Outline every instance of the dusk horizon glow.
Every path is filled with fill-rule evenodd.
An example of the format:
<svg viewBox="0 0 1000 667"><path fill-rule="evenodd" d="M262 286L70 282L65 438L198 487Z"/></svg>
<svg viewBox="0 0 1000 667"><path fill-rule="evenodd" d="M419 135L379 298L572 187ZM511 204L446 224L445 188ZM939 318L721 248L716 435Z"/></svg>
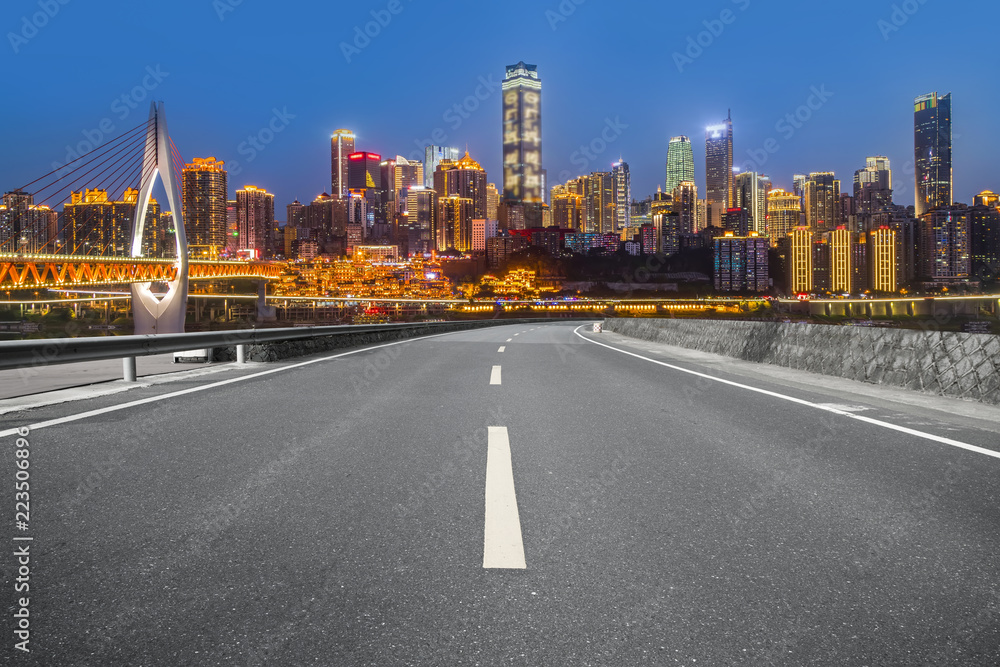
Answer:
<svg viewBox="0 0 1000 667"><path fill-rule="evenodd" d="M631 166L633 198L642 200L664 184L667 144L671 136L691 136L699 193L705 185L704 130L733 113L735 166L751 165L780 188L792 189L792 174L831 170L846 184L870 155L890 158L897 204L913 204L913 99L928 92L953 93L955 200L968 203L982 189L999 189L985 148L993 143L974 128L992 128L988 118L1000 95L975 72L977 34L1000 15L995 5L981 4L973 24L944 6L921 4L909 15L895 4L851 3L857 11L789 4L783 9L737 0L710 7L648 5L639 12L597 2L505 3L501 12L466 5L431 11L406 1L364 3L344 9L311 2L308 14L232 2L185 2L147 10L144 30L134 35L126 2L106 2L107 12L89 13L76 3L52 3L58 10L34 33L25 26L41 8L38 1L9 3L0 22L5 28L4 63L20 79L51 82L65 103L30 94L8 110L7 128L1 140L0 188L8 192L68 161L70 149L97 137L109 139L145 120L151 99L166 102L171 132L184 159L213 156L228 163L230 192L250 183L276 194L276 217L283 220L285 206L295 199L306 203L329 188L329 140L335 130L346 127L356 133L358 150L413 158L428 142L466 150L487 169L489 181L502 187L499 86L506 66L521 61L537 65L542 85L543 162L550 187L582 174L607 169L621 157ZM626 35L603 46L588 43L591 34ZM114 34L114 40L93 40L101 33Z"/></svg>

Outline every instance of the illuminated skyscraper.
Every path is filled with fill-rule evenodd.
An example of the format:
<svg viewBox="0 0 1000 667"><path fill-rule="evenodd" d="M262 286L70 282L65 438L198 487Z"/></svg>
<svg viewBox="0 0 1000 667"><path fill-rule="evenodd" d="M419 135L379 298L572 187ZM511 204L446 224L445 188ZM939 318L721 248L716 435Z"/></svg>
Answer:
<svg viewBox="0 0 1000 667"><path fill-rule="evenodd" d="M800 225L801 209L800 197L792 193L789 193L782 189L773 189L768 195L767 222L767 229L772 245L776 245L796 228Z"/></svg>
<svg viewBox="0 0 1000 667"><path fill-rule="evenodd" d="M897 291L898 277L898 268L896 256L897 250L897 232L888 226L882 226L867 233L868 250L869 282L872 291L878 293L893 293Z"/></svg>
<svg viewBox="0 0 1000 667"><path fill-rule="evenodd" d="M886 156L875 156L866 158L866 167L855 172L854 181L854 203L856 212L861 218L863 224L867 225L871 215L892 206L892 182L890 162Z"/></svg>
<svg viewBox="0 0 1000 667"><path fill-rule="evenodd" d="M771 185L770 179L766 176L753 172L743 172L734 175L734 190L733 207L747 210L749 218L749 230L757 232L761 236L767 235L767 211L768 195Z"/></svg>
<svg viewBox="0 0 1000 667"><path fill-rule="evenodd" d="M614 184L611 172L594 172L583 180L585 214L584 219L584 232L589 233L610 234L616 232L615 226L617 217L616 213Z"/></svg>
<svg viewBox="0 0 1000 667"><path fill-rule="evenodd" d="M727 231L723 236L714 238L713 268L714 286L717 291L726 292L766 292L769 288L769 269L768 258L769 240L753 233L745 237L739 237Z"/></svg>
<svg viewBox="0 0 1000 667"><path fill-rule="evenodd" d="M0 205L0 252L39 253L53 254L57 252L58 213L44 205L35 205L31 194L19 189L5 194Z"/></svg>
<svg viewBox="0 0 1000 667"><path fill-rule="evenodd" d="M192 163L186 165L182 174L182 200L183 216L188 245L192 256L205 254L213 256L223 253L226 247L227 207L227 173L224 168L224 162L208 156L208 158L194 158Z"/></svg>
<svg viewBox="0 0 1000 667"><path fill-rule="evenodd" d="M439 164L434 175L434 188L440 199L453 196L469 199L473 202L472 219L488 219L488 188L486 171L466 152L462 159L455 161L445 160Z"/></svg>
<svg viewBox="0 0 1000 667"><path fill-rule="evenodd" d="M629 165L621 159L612 165L612 175L614 192L616 223L616 231L622 230L630 226L631 218L631 191Z"/></svg>
<svg viewBox="0 0 1000 667"><path fill-rule="evenodd" d="M843 225L830 232L830 259L831 263L830 270L831 290L836 293L851 293L853 286L852 282L853 272L852 256L853 236L852 232Z"/></svg>
<svg viewBox="0 0 1000 667"><path fill-rule="evenodd" d="M731 113L723 123L706 127L706 198L711 226L721 226L722 216L728 208L732 206L733 198L733 134Z"/></svg>
<svg viewBox="0 0 1000 667"><path fill-rule="evenodd" d="M269 254L270 231L274 224L274 195L261 188L249 185L236 191L237 199L238 231L238 252L250 258L261 259Z"/></svg>
<svg viewBox="0 0 1000 667"><path fill-rule="evenodd" d="M810 228L803 226L797 226L790 233L790 251L788 259L788 290L794 294L809 293L813 292L813 234Z"/></svg>
<svg viewBox="0 0 1000 667"><path fill-rule="evenodd" d="M408 190L405 217L405 228L407 235L407 251L409 255L420 255L431 253L435 248L434 231L436 227L437 205L437 193L431 189L413 187Z"/></svg>
<svg viewBox="0 0 1000 667"><path fill-rule="evenodd" d="M342 199L346 198L349 194L348 177L348 156L355 152L355 134L347 129L339 129L331 137L331 181L332 187L331 192L333 196Z"/></svg>
<svg viewBox="0 0 1000 667"><path fill-rule="evenodd" d="M980 206L996 208L1000 205L1000 195L998 195L989 190L985 190L973 197L973 202L974 206Z"/></svg>
<svg viewBox="0 0 1000 667"><path fill-rule="evenodd" d="M458 148L429 145L425 149L424 170L423 168L424 180L424 186L427 188L433 188L433 182L434 174L441 161L446 160L457 161L460 156L460 151Z"/></svg>
<svg viewBox="0 0 1000 667"><path fill-rule="evenodd" d="M486 220L497 220L499 201L499 193L495 184L491 183L487 183L487 207Z"/></svg>
<svg viewBox="0 0 1000 667"><path fill-rule="evenodd" d="M543 204L541 112L541 83L535 65L527 65L522 61L515 65L508 66L502 85L504 187L503 198L505 202Z"/></svg>
<svg viewBox="0 0 1000 667"><path fill-rule="evenodd" d="M67 249L70 254L113 256L128 256L131 250L132 228L139 191L127 187L120 202L110 198L106 189L87 189L71 193L71 201L64 205L63 220L67 236ZM144 248L155 250L155 236L160 227L159 222L160 211L155 199L151 199L145 224L147 237L144 241ZM31 212L37 208L30 204L24 218L25 223L31 219ZM22 236L25 230L22 226Z"/></svg>
<svg viewBox="0 0 1000 667"><path fill-rule="evenodd" d="M969 223L970 217L970 209L947 206L930 210L920 217L919 245L921 276L926 280L937 283L965 282L970 277L971 267Z"/></svg>
<svg viewBox="0 0 1000 667"><path fill-rule="evenodd" d="M393 217L405 210L407 192L409 188L417 186L424 187L423 163L409 160L402 156L398 155L394 158L382 162L380 166L382 173L382 179L383 187L387 194L387 201L390 205L389 218Z"/></svg>
<svg viewBox="0 0 1000 667"><path fill-rule="evenodd" d="M668 147L666 166L666 185L665 191L671 194L681 182L688 181L695 182L693 148L689 136L677 136L671 138Z"/></svg>
<svg viewBox="0 0 1000 667"><path fill-rule="evenodd" d="M436 221L435 240L437 251L443 251L453 249L463 252L468 252L472 250L472 226L474 203L472 199L456 196L443 197L439 195Z"/></svg>
<svg viewBox="0 0 1000 667"><path fill-rule="evenodd" d="M553 223L556 227L578 231L582 230L584 214L584 207L583 196L574 192L568 192L559 188L553 188L551 197L553 217Z"/></svg>
<svg viewBox="0 0 1000 667"><path fill-rule="evenodd" d="M914 125L915 168L915 202L916 214L918 218L931 209L950 206L953 200L952 133L952 101L950 93L940 97L935 92L915 98Z"/></svg>
<svg viewBox="0 0 1000 667"><path fill-rule="evenodd" d="M692 234L697 231L696 222L698 197L697 188L693 181L681 181L673 191L673 207L678 215L678 234Z"/></svg>
<svg viewBox="0 0 1000 667"><path fill-rule="evenodd" d="M834 172L811 172L806 182L804 195L805 201L806 224L815 231L820 233L836 229L841 223L840 181L836 179Z"/></svg>

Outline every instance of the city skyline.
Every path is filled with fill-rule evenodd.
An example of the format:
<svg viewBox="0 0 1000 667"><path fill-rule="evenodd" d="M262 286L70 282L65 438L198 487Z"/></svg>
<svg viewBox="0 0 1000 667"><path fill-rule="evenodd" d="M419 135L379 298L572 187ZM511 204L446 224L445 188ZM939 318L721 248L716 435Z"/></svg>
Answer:
<svg viewBox="0 0 1000 667"><path fill-rule="evenodd" d="M32 99L7 112L9 131L0 138L2 188L9 190L65 161L67 146L97 135L105 118L120 132L141 120L150 98L166 100L183 159L213 156L226 162L231 190L251 183L275 193L278 211L294 200L308 201L329 188L330 155L326 143L339 127L355 131L358 150L408 157L428 144L468 148L499 187L502 183L500 144L500 84L505 66L520 60L536 64L545 83L543 138L547 188L579 175L609 168L620 157L630 164L634 198L651 196L660 184L670 136L695 136L733 108L735 166L757 159L753 170L769 176L776 187L792 189L791 174L833 170L845 184L870 155L888 155L896 170L897 203L912 200L912 99L934 90L955 98L955 200L969 202L975 193L996 187L988 154L969 128L990 126L987 115L998 99L962 64L976 60L965 40L931 56L916 48L930 35L979 29L950 12L925 4L899 27L891 22L892 6L870 8L862 22L819 7L802 10L877 50L889 78L845 76L859 58L846 40L791 34L787 47L825 48L836 67L814 78L768 79L766 86L753 86L736 78L712 90L712 73L750 38L762 60L781 61L767 37L795 23L778 12L765 15L744 0L731 6L736 18L718 34L717 13L706 8L649 6L641 15L598 4L578 5L572 15L528 3L510 3L512 17L464 7L434 19L404 8L360 53L343 54L340 44L351 44L356 24L363 30L376 5L336 12L338 28L327 30L338 51L330 64L305 60L302 74L289 73L284 54L257 54L239 44L239 33L266 16L261 9L242 4L220 14L212 6L161 8L150 18L168 26L192 21L193 35L219 33L218 42L204 48L203 57L240 58L240 70L229 70L218 89L205 89L198 59L125 36L116 49L100 44L61 68L61 92L74 98L73 109ZM404 75L391 96L374 88L365 96L321 92L320 80L348 76L358 80L378 72L429 29L475 25L490 20L499 28L484 32L482 48L431 81ZM565 46L599 24L630 30L638 37L665 18L658 52L639 45L621 76L622 83L646 82L634 100L602 95L586 71L592 57ZM9 46L3 60L26 77L50 72L45 62L52 50L72 49L94 19L67 5L26 43ZM526 48L503 43L493 33L515 23L544 44ZM268 83L251 98L236 93L251 71L266 73ZM688 94L666 106L652 84L683 85ZM13 33L33 4L14 3L3 11ZM704 155L695 149L696 181L704 192ZM600 153L579 149L603 136L613 138ZM409 50L408 71L415 72L426 57ZM285 15L266 13L278 27L288 24ZM106 30L124 20L110 10ZM316 4L317 20L335 12ZM104 76L95 81L90 72L99 66ZM407 104L390 103L402 94Z"/></svg>

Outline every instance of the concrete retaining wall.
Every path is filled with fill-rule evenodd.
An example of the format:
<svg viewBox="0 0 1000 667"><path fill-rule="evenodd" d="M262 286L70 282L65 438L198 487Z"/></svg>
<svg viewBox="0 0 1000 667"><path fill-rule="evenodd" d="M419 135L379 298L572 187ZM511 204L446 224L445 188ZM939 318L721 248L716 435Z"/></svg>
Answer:
<svg viewBox="0 0 1000 667"><path fill-rule="evenodd" d="M703 351L759 363L766 363L877 384L892 385L929 393L1000 404L1000 337L994 335L809 324L668 319L613 318L604 321L604 330L642 339Z"/></svg>
<svg viewBox="0 0 1000 667"><path fill-rule="evenodd" d="M357 347L421 336L510 324L523 323L544 322L549 320L542 318L531 319L466 321L462 322L446 322L419 329L359 334L343 334L280 342L247 345L246 356L248 361L270 362L332 350ZM214 349L213 361L226 362L235 361L237 356L235 346Z"/></svg>

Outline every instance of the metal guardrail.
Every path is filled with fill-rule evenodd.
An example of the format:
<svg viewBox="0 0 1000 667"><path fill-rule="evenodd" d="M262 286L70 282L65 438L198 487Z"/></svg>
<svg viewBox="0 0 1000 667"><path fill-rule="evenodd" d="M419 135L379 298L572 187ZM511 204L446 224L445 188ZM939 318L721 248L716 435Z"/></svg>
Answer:
<svg viewBox="0 0 1000 667"><path fill-rule="evenodd" d="M458 330L482 328L501 325L561 321L571 321L571 318L526 318L514 319L360 325L343 325L293 328L255 329L151 335L132 335L109 337L0 341L0 370L121 358L126 361L125 376L130 380L128 362L137 357L208 348L242 347L243 352L248 345L335 336L412 331L430 333L440 329Z"/></svg>

